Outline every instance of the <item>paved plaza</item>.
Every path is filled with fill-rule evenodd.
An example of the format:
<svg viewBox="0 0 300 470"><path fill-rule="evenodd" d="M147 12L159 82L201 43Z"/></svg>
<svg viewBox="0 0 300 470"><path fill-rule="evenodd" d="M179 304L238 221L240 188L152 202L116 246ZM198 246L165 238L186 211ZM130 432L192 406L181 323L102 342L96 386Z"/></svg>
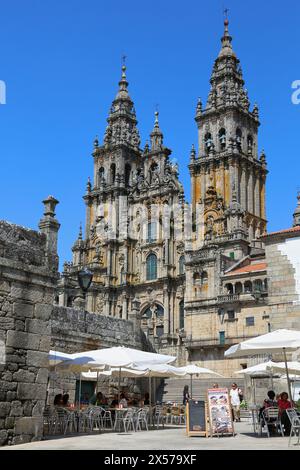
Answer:
<svg viewBox="0 0 300 470"><path fill-rule="evenodd" d="M185 428L166 427L160 430L123 433L120 434L108 432L99 434L74 436L58 438L53 438L43 441L20 445L3 447L1 450L109 450L113 451L120 450L195 450L273 450L300 450L300 446L294 446L298 439L293 437L292 445L288 448L288 437L277 437L267 438L265 434L263 437L258 437L253 434L252 426L248 423L243 422L237 424L236 428L237 434L235 437L212 438L205 438L197 437L189 438L186 434Z"/></svg>

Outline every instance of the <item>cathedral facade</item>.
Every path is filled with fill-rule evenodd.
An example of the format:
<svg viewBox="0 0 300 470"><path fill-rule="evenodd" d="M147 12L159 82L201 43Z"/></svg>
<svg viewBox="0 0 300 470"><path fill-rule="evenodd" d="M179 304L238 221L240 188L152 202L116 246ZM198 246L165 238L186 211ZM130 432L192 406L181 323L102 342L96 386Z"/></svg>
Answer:
<svg viewBox="0 0 300 470"><path fill-rule="evenodd" d="M59 284L57 301L64 306L84 305L88 311L126 319L135 311L137 319L158 350L176 354L180 363L197 362L229 375L239 364L224 365L224 351L230 345L266 331L268 327L268 288L264 247L259 238L266 233L265 187L267 174L266 154L258 152L259 109L257 105L251 107L245 86L239 60L233 50L226 19L221 50L215 62L211 78L211 87L205 108L199 99L195 118L198 129L198 149L192 148L189 165L191 181L191 204L187 204L177 168L170 159L171 150L165 147L157 113L149 141L142 150L134 105L129 95L125 66L123 66L119 89L111 107L103 142L95 138L93 154L94 168L93 181L89 180L84 198L86 209L85 233L81 229L73 248L73 263L65 263ZM82 268L88 268L93 274L93 281L85 299L82 298L77 276Z"/></svg>

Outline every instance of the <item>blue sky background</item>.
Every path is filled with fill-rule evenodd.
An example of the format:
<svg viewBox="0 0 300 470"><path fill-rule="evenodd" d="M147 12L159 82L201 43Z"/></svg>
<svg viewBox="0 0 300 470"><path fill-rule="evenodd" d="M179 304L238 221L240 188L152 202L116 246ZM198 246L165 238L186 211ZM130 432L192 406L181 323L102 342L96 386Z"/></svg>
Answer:
<svg viewBox="0 0 300 470"><path fill-rule="evenodd" d="M116 93L119 79L122 53L127 55L127 72L131 96L135 102L143 146L152 129L155 104L159 103L161 127L165 136L165 144L170 147L179 164L181 177L188 199L190 195L190 185L187 167L192 143L197 143L197 132L194 115L198 95L206 102L213 62L218 54L223 30L223 10L226 5L230 10L230 31L234 38L234 48L240 58L251 101L259 104L261 113L260 146L266 151L270 173L267 190L269 229L274 230L290 226L296 203L296 192L300 187L299 165L300 151L299 127L300 119L300 107L291 103L291 85L294 80L300 80L299 28L300 18L300 0L279 1L197 0L166 0L160 1L122 0L10 0L0 2L1 25L0 30L1 57L0 68L0 79L7 83L7 104L0 107L0 153L1 157L0 218L36 229L42 214L41 200L51 193L60 200L56 215L61 223L59 246L61 262L71 258L71 247L78 234L79 223L85 220L85 208L83 200L87 178L93 171L91 152L95 134L102 140L109 108Z"/></svg>

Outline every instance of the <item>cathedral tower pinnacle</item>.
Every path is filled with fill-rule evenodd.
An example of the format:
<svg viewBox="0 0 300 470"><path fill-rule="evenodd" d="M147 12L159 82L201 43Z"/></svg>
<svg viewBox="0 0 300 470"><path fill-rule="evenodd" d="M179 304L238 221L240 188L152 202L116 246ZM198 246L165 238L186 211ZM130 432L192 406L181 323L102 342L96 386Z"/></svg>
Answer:
<svg viewBox="0 0 300 470"><path fill-rule="evenodd" d="M191 160L190 167L192 182L194 216L196 211L196 205L201 201L205 201L208 188L212 186L212 180L218 198L222 198L224 209L229 209L237 200L245 214L245 230L249 241L264 233L266 226L265 201L265 184L267 172L265 159L258 159L258 141L259 113L257 103L251 111L248 94L239 60L232 46L232 38L229 32L229 22L227 18L224 23L224 33L221 39L222 47L214 64L210 81L210 91L205 108L199 100L195 119L198 127L198 138L199 152L197 157ZM225 220L224 229L229 228ZM235 186L236 196L233 190Z"/></svg>

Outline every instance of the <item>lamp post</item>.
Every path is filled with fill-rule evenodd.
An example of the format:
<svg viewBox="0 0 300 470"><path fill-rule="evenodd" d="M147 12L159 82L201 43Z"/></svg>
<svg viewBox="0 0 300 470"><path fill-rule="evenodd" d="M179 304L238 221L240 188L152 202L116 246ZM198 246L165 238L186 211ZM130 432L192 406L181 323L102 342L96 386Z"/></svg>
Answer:
<svg viewBox="0 0 300 470"><path fill-rule="evenodd" d="M93 273L87 268L84 268L78 272L78 280L80 287L82 291L84 300L86 299L86 294L92 282L93 277Z"/></svg>

